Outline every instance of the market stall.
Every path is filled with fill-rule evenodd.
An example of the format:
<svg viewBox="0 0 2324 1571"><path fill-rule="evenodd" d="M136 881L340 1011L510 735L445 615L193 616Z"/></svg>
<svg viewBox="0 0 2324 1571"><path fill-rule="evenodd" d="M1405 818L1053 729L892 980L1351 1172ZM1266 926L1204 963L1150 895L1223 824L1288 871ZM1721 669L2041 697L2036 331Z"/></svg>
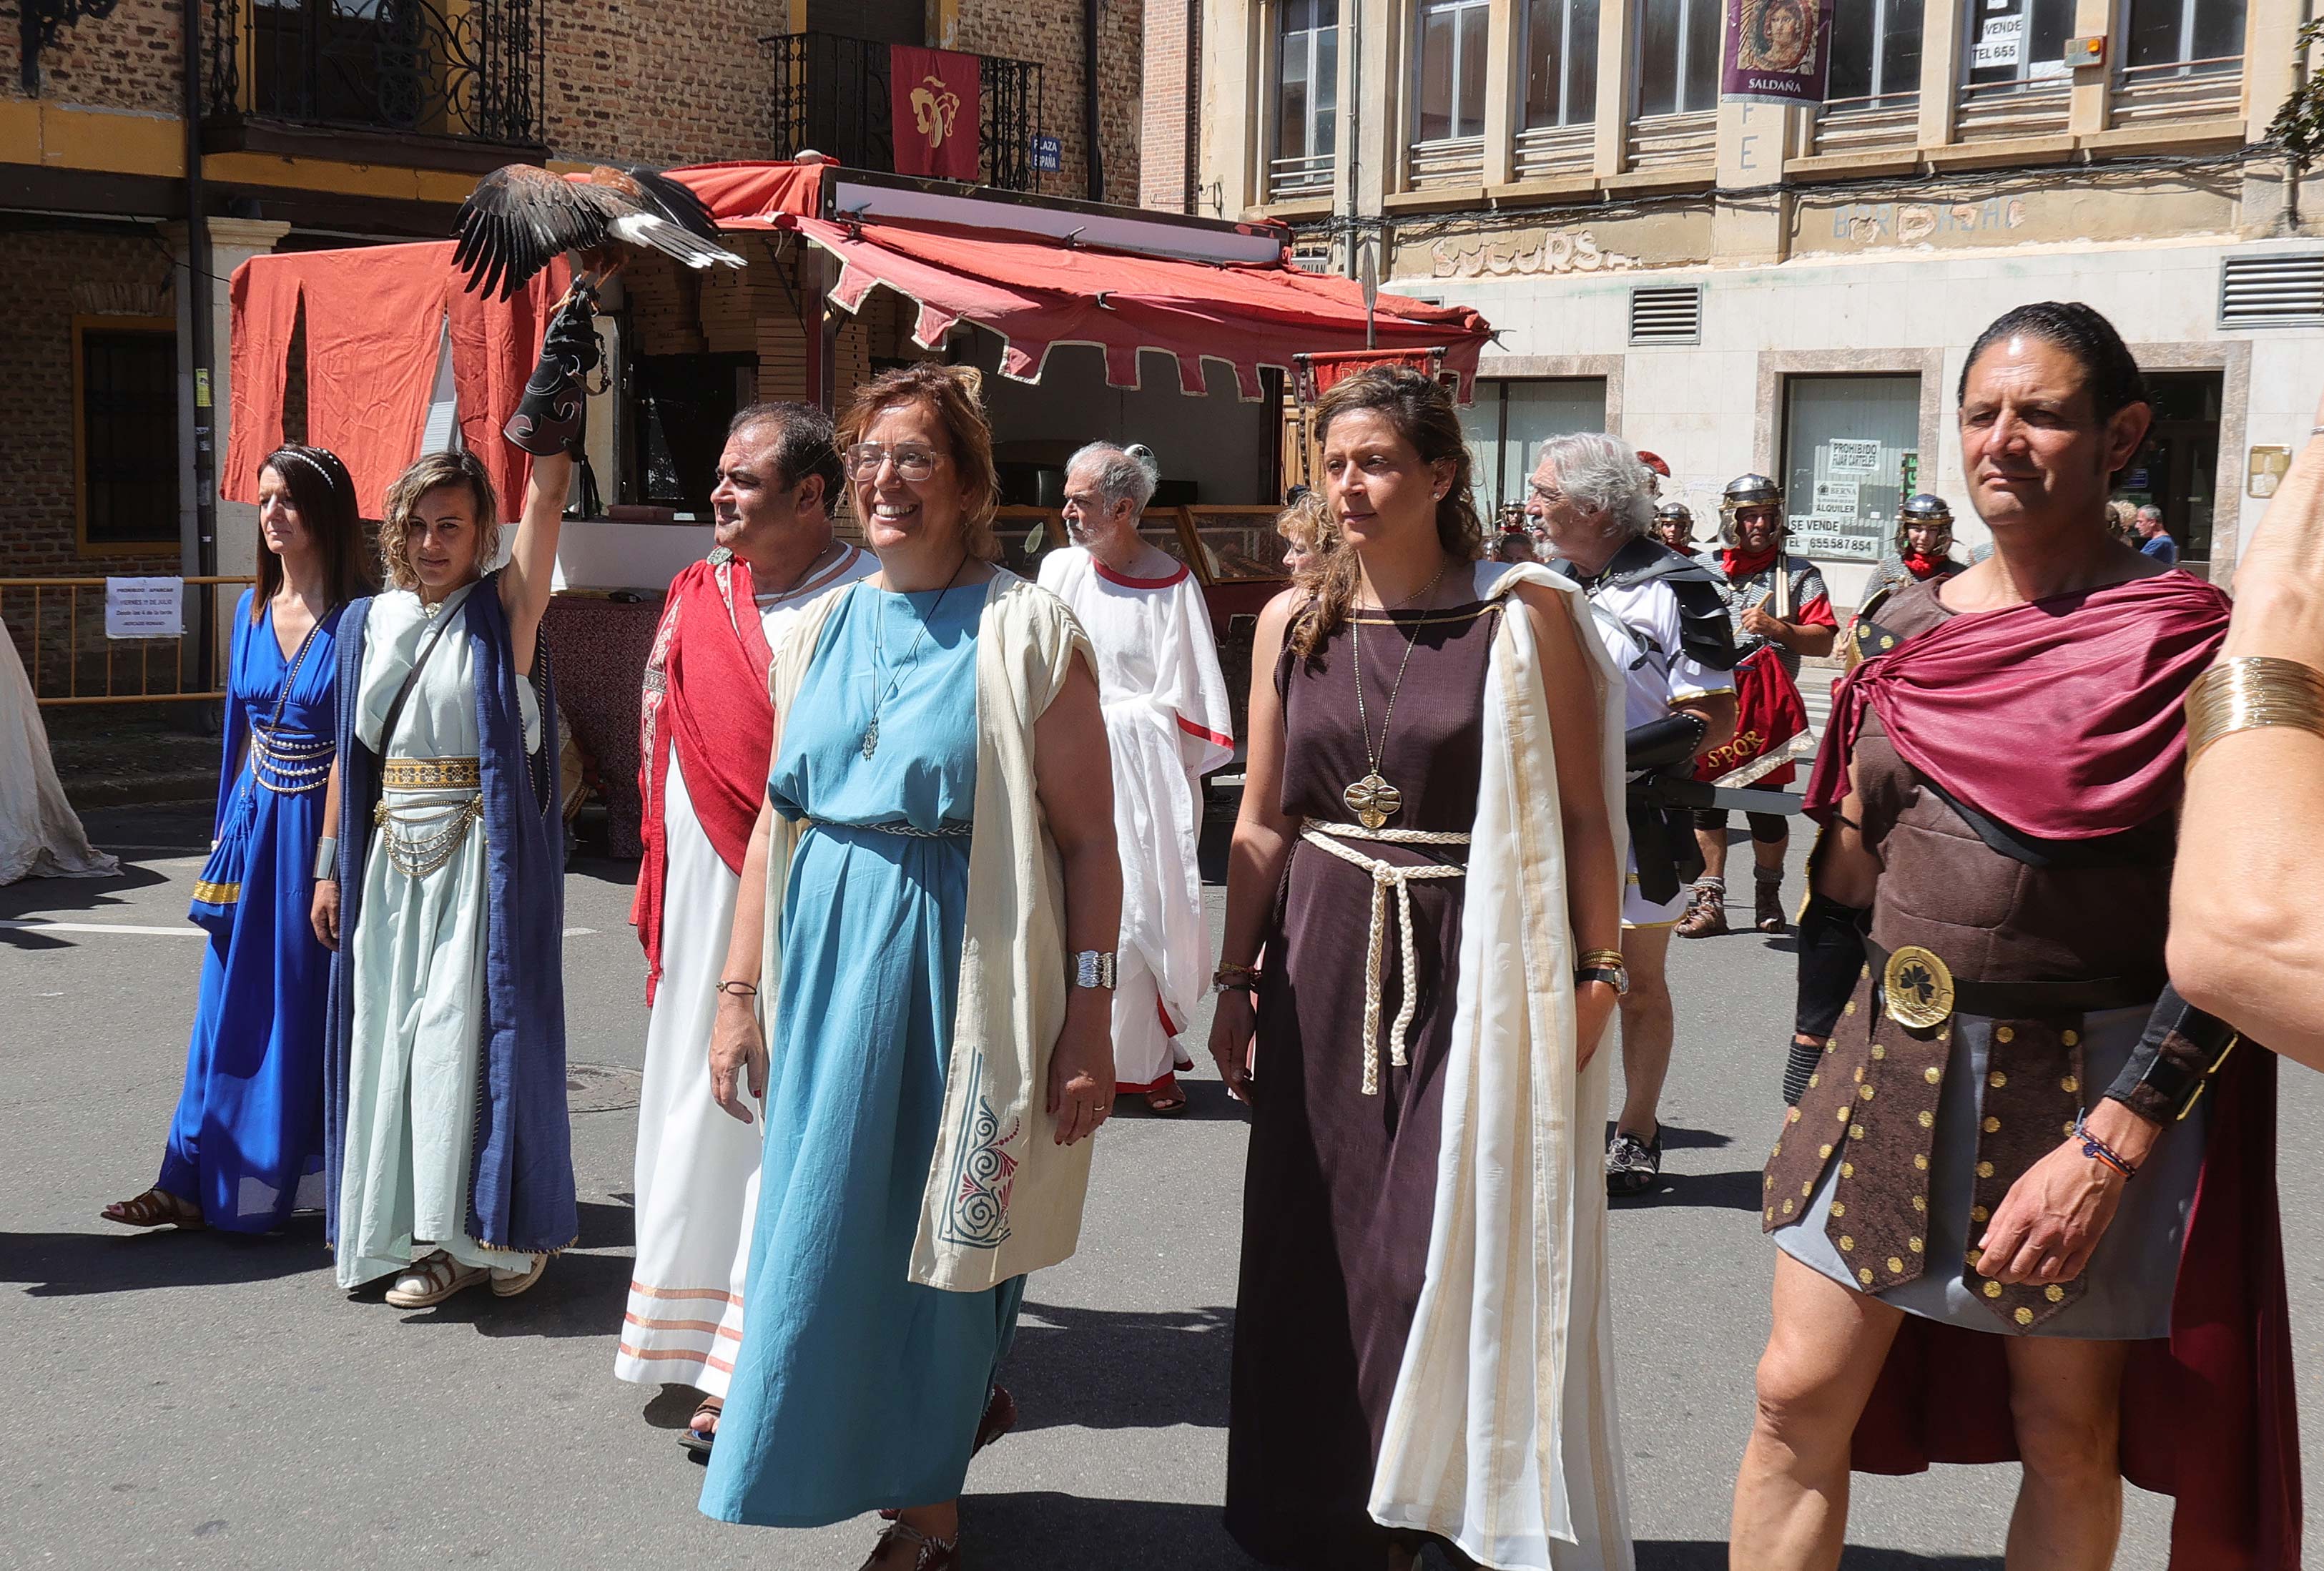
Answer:
<svg viewBox="0 0 2324 1571"><path fill-rule="evenodd" d="M1434 350L1465 397L1489 329L1473 310L1382 295L1369 303L1357 282L1291 266L1283 228L1042 199L809 162L712 164L670 171L701 197L746 268L696 273L658 256L635 261L601 295L608 395L592 400L586 447L604 515L569 521L559 555L559 597L544 625L567 713L612 816L614 852L635 851L636 672L672 572L708 550L709 482L727 420L752 401L794 397L834 406L887 365L928 357L984 368L1013 565L1026 570L1065 537L1056 516L1066 457L1090 439L1145 443L1163 467L1149 532L1200 577L1228 653L1279 579L1271 522L1285 486L1284 396L1296 357L1316 351ZM261 256L236 271L227 498L253 502L256 459L287 434L334 446L346 457L369 514L394 473L421 450L456 441L492 457L509 511L521 496L524 462L493 435L521 386L542 322L566 284L561 268L501 304L461 290L447 243Z"/></svg>

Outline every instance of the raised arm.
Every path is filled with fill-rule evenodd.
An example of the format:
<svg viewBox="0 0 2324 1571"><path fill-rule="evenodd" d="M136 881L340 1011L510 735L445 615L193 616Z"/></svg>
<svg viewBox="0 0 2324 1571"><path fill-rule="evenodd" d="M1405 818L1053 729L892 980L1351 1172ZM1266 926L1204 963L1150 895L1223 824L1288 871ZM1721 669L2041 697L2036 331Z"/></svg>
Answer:
<svg viewBox="0 0 2324 1571"><path fill-rule="evenodd" d="M1268 917L1296 836L1296 827L1279 809L1285 759L1285 717L1273 679L1295 608L1296 591L1285 591L1264 607L1256 626L1245 733L1247 751L1241 801L1230 848L1224 927L1220 951L1222 969L1256 968ZM1219 993L1209 1048L1231 1095L1250 1100L1255 1012L1250 988L1235 986Z"/></svg>
<svg viewBox="0 0 2324 1571"><path fill-rule="evenodd" d="M510 620L513 655L520 670L530 670L540 623L549 600L563 511L569 489L574 455L579 451L585 416L586 375L600 357L592 297L584 291L568 296L553 317L544 335L542 351L518 408L503 429L506 439L533 458L525 502L508 562L499 578L503 602Z"/></svg>
<svg viewBox="0 0 2324 1571"><path fill-rule="evenodd" d="M520 671L530 671L540 624L550 598L564 507L574 462L563 453L533 457L526 496L508 561L499 578L503 604L508 613L515 662Z"/></svg>
<svg viewBox="0 0 2324 1571"><path fill-rule="evenodd" d="M2293 725L2269 725L2220 735L2190 768L2173 886L2167 962L2172 981L2188 1002L2230 1022L2254 1040L2314 1067L2324 1068L2324 970L2315 960L2324 949L2324 916L2302 849L2324 821L2324 737ZM2273 657L2324 672L2324 438L2311 437L2282 484L2236 571L2236 602L2222 658ZM2324 429L2324 402L2312 422Z"/></svg>

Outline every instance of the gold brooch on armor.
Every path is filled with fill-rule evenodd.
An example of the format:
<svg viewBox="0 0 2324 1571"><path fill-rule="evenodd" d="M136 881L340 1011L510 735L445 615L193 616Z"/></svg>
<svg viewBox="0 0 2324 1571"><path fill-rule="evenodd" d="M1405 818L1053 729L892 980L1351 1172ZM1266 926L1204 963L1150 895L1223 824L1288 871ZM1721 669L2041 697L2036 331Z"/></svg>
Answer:
<svg viewBox="0 0 2324 1571"><path fill-rule="evenodd" d="M1955 991L1950 970L1937 955L1919 946L1904 946L1891 953L1884 971L1882 987L1886 1012L1898 1023L1913 1029L1929 1030L1943 1023L1953 1012Z"/></svg>

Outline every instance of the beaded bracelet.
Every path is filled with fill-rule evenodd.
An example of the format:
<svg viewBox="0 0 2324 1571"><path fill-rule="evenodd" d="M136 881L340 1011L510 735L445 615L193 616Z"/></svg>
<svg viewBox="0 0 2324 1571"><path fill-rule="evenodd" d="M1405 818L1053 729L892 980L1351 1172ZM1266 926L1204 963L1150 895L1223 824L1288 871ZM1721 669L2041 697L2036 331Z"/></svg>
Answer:
<svg viewBox="0 0 2324 1571"><path fill-rule="evenodd" d="M2083 1118L2078 1115L2073 1131L2074 1134L2082 1143L2082 1154L2112 1169L2128 1180L2136 1178L2137 1169L2089 1130Z"/></svg>

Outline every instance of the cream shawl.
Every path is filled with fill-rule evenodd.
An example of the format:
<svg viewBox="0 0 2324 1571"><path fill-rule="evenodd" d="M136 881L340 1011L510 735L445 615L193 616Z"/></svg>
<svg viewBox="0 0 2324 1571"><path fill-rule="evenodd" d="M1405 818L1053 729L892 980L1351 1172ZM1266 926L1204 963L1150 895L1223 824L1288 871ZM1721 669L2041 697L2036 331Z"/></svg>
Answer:
<svg viewBox="0 0 2324 1571"><path fill-rule="evenodd" d="M975 668L978 750L964 938L945 1103L909 1271L910 1280L947 1290L977 1291L1071 1257L1076 1244L1093 1142L1058 1147L1045 1101L1050 1053L1065 1018L1063 870L1035 793L1034 725L1063 687L1076 654L1096 670L1087 638L1062 601L1020 577L1001 569L989 583L979 624ZM760 998L763 1021L771 1022L780 984L780 921L791 857L805 826L775 815L770 843ZM833 590L803 608L775 651L769 680L778 720L775 744L832 609L852 586Z"/></svg>
<svg viewBox="0 0 2324 1571"><path fill-rule="evenodd" d="M1425 1280L1385 1428L1369 1511L1381 1525L1436 1532L1482 1565L1509 1571L1628 1571L1633 1563L1615 1409L1613 1352L1606 1300L1606 1206L1599 1140L1607 1101L1609 1049L1577 1075L1573 965L1553 737L1532 625L1514 609L1499 620L1487 669L1481 781L1464 891L1452 1051L1446 1076L1437 1184ZM1479 598L1502 597L1521 582L1558 591L1593 670L1602 718L1601 771L1618 867L1625 861L1622 753L1624 689L1578 587L1536 564L1478 566Z"/></svg>

